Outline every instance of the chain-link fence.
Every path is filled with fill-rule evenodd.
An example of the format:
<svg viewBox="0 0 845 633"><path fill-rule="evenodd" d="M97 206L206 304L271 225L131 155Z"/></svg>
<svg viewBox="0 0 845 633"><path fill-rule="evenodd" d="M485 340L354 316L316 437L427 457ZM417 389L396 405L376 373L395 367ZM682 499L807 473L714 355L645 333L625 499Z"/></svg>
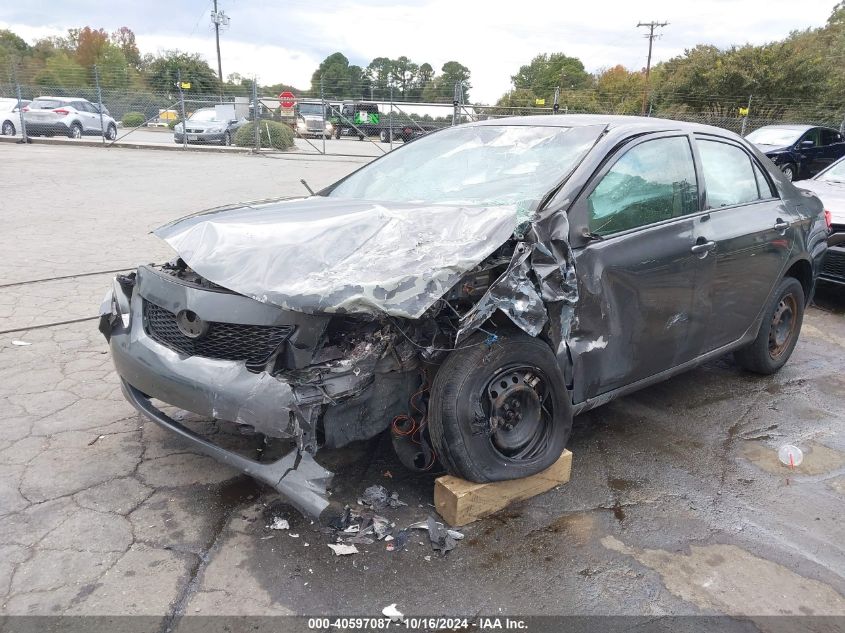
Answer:
<svg viewBox="0 0 845 633"><path fill-rule="evenodd" d="M311 89L293 92L258 85L255 81L244 80L238 85L209 86L177 70L150 88L150 81L93 66L82 74L63 74L60 69L47 76L24 77L13 67L0 84L0 106L5 102L0 131L7 135L68 137L78 141L159 146L176 144L184 148L213 145L242 147L256 152L282 150L303 153L366 156L379 156L396 146L441 128L471 121L530 115L639 113L639 96L592 94L556 90L552 103L513 103L514 99L502 99L499 106L468 103L469 85L462 80L452 82L443 77L424 83L403 83L400 76L385 81L317 79ZM799 123L843 128L843 111L813 111L812 117L798 114L794 104L756 101L747 113L740 106L751 101L751 96L738 96L729 103L712 103L694 108L657 99L649 103L647 115L713 125L744 135L767 124Z"/></svg>

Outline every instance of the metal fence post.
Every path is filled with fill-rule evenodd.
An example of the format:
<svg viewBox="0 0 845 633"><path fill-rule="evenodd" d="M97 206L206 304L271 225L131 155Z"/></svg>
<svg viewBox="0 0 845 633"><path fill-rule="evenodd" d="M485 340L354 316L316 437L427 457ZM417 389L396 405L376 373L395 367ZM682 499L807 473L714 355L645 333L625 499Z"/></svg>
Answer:
<svg viewBox="0 0 845 633"><path fill-rule="evenodd" d="M253 107L254 129L254 135L255 151L257 152L261 150L260 135L260 116L257 92L257 77L254 77L253 82Z"/></svg>
<svg viewBox="0 0 845 633"><path fill-rule="evenodd" d="M326 153L326 131L325 109L324 86L324 82L321 74L320 81L320 97L321 103L322 139L322 154L325 155Z"/></svg>
<svg viewBox="0 0 845 633"><path fill-rule="evenodd" d="M453 102L453 112L452 125L454 126L458 124L459 114L459 96L460 82L456 82L454 87Z"/></svg>
<svg viewBox="0 0 845 633"><path fill-rule="evenodd" d="M18 82L16 69L13 66L14 76L14 81L16 90L17 104L20 120L22 137L21 142L24 143L28 142L28 138L25 119L22 104L22 96L19 82Z"/></svg>
<svg viewBox="0 0 845 633"><path fill-rule="evenodd" d="M560 103L560 86L556 86L555 89L553 105L553 114L558 114L560 107L559 101Z"/></svg>
<svg viewBox="0 0 845 633"><path fill-rule="evenodd" d="M93 69L97 94L98 105L102 142L105 146L106 138L106 131L104 127L103 108L101 91L99 79L99 73L97 65L94 65Z"/></svg>
<svg viewBox="0 0 845 633"><path fill-rule="evenodd" d="M390 89L390 94L389 96L390 100L389 123L389 133L390 149L393 150L393 101L394 97L393 88L393 84L391 80Z"/></svg>
<svg viewBox="0 0 845 633"><path fill-rule="evenodd" d="M752 95L749 95L746 110L747 110L745 116L742 117L741 126L740 136L745 136L745 132L747 120L750 115L750 110Z"/></svg>
<svg viewBox="0 0 845 633"><path fill-rule="evenodd" d="M185 112L184 95L181 77L181 69L177 69L177 81L179 92L179 98L181 117L181 122L183 130L183 149L187 150L187 121Z"/></svg>

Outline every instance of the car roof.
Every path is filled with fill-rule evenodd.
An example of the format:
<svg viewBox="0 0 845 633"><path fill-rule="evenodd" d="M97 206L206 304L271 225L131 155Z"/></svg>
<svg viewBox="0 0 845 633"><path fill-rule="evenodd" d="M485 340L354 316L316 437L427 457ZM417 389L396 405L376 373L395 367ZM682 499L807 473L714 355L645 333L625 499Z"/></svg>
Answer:
<svg viewBox="0 0 845 633"><path fill-rule="evenodd" d="M798 131L804 131L818 127L822 126L816 126L801 124L774 124L772 125L763 126L757 129L759 130L768 129L778 129Z"/></svg>
<svg viewBox="0 0 845 633"><path fill-rule="evenodd" d="M550 115L539 115L498 118L470 123L466 125L479 126L514 125L550 127L575 127L603 125L610 129L622 129L629 128L638 132L678 130L686 132L697 132L732 137L737 136L732 132L723 128L698 123L651 117L620 115L592 114L576 114Z"/></svg>
<svg viewBox="0 0 845 633"><path fill-rule="evenodd" d="M53 100L71 102L88 101L87 99L80 97L63 97L44 95L35 98L34 100Z"/></svg>

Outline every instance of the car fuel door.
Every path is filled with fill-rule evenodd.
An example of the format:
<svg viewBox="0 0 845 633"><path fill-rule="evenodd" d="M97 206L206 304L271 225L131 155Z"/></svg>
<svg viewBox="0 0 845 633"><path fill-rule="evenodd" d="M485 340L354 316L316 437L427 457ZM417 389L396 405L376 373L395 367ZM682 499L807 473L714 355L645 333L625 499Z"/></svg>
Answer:
<svg viewBox="0 0 845 633"><path fill-rule="evenodd" d="M596 173L570 211L570 226L580 295L569 342L573 363L573 401L579 403L657 374L694 358L699 351L690 329L699 259L693 251L696 216L701 209L690 139L685 133L647 135L629 142L619 155Z"/></svg>

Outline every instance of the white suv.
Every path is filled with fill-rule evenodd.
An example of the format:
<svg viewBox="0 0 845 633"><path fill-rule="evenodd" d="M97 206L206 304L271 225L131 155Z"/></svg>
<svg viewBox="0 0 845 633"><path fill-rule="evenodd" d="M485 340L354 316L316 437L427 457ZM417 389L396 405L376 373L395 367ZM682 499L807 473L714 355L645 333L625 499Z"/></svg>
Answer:
<svg viewBox="0 0 845 633"><path fill-rule="evenodd" d="M23 111L28 135L39 136L67 135L72 138L80 138L84 135L103 135L111 141L117 137L117 123L104 109L102 116L95 105L85 99L45 96L41 96L32 101Z"/></svg>

